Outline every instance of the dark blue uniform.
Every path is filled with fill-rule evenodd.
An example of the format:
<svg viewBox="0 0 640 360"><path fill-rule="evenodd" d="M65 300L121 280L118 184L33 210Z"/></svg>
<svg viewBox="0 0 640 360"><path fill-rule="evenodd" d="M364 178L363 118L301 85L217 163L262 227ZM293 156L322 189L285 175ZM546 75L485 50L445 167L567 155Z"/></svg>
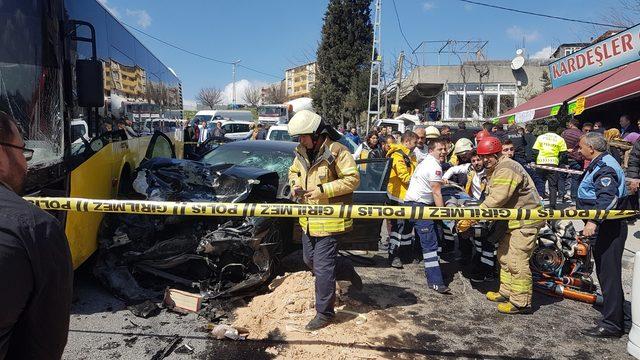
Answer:
<svg viewBox="0 0 640 360"><path fill-rule="evenodd" d="M598 225L593 251L596 267L596 272L601 288L604 300L602 312L603 318L599 325L614 332L622 332L624 328L624 315L623 310L624 296L621 277L621 262L628 230L626 220L614 219L616 220L588 220ZM607 210L616 209L626 195L625 178L623 170L615 159L609 153L603 153L592 161L582 176L578 191L577 208L591 210Z"/></svg>

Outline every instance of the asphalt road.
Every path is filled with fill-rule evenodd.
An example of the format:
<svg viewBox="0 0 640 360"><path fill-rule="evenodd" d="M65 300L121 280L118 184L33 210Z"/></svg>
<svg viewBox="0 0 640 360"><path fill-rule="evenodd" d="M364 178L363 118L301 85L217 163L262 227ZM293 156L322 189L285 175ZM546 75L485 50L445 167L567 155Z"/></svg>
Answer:
<svg viewBox="0 0 640 360"><path fill-rule="evenodd" d="M453 295L443 296L426 289L422 264L411 264L400 270L387 268L384 253L368 253L371 264L355 264L364 281L364 290L351 296L378 309L383 309L400 323L406 322L418 325L421 331L417 333L399 333L387 339L382 349L391 358L461 358L502 359L532 358L547 359L575 358L580 359L630 359L626 352L627 336L614 340L596 340L582 337L579 330L591 326L600 313L590 305L551 297L536 293L534 297L534 314L510 316L497 313L494 304L485 300L484 293L491 285L475 287L465 278L455 264L444 264L443 269L450 282ZM76 274L75 294L68 343L64 357L70 359L149 359L176 341L193 347L194 354L170 353L168 359L267 359L275 357L264 350L273 346L286 347L286 340L255 342L240 342L211 340L206 333L207 321L193 314L184 316L162 310L159 315L146 319L136 317L126 308L125 304L111 296L92 276L89 268L81 268ZM632 267L624 266L623 277L627 300L630 300ZM294 254L287 270L303 269L300 260ZM630 313L628 303L625 310ZM631 238L635 232L630 231Z"/></svg>

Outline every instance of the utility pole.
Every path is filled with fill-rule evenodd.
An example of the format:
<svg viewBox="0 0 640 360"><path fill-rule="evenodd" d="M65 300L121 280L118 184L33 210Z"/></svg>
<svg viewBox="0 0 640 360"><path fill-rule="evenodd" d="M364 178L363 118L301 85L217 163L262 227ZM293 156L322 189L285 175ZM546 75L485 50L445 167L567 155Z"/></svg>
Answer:
<svg viewBox="0 0 640 360"><path fill-rule="evenodd" d="M380 82L382 57L381 48L381 4L382 0L376 0L376 4L375 8L372 51L370 73L370 82L368 100L368 108L366 125L367 135L369 132L370 124L373 115L373 120L378 120L380 116ZM375 108L371 100L375 95Z"/></svg>
<svg viewBox="0 0 640 360"><path fill-rule="evenodd" d="M396 92L395 105L394 118L398 116L399 114L399 109L400 91L402 83L403 64L404 60L404 53L402 50L399 55L397 67L398 69L397 73L396 86Z"/></svg>
<svg viewBox="0 0 640 360"><path fill-rule="evenodd" d="M235 109L236 107L236 69L237 65L241 62L241 60L237 60L232 63L233 65L233 73L232 92L232 109Z"/></svg>

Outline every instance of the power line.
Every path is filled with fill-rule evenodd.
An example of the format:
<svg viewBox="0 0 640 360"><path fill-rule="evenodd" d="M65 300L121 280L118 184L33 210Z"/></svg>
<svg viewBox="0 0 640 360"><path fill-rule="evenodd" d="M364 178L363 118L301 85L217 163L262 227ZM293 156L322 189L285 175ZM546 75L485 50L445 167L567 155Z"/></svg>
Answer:
<svg viewBox="0 0 640 360"><path fill-rule="evenodd" d="M467 0L459 0L459 1L471 4L493 8L512 12L530 15L560 20L579 23L601 26L605 27L620 28L624 28L626 27L616 25L600 23L583 20L569 18L551 15L539 13L516 9L490 4L475 1Z"/></svg>
<svg viewBox="0 0 640 360"><path fill-rule="evenodd" d="M197 57L219 63L228 65L232 65L235 63L228 61L226 61L209 57L186 49L174 44L168 42L137 28L126 23L122 22L122 24L144 35L164 44L168 46L184 52ZM271 74L243 65L238 65L238 66L257 73L268 76L280 79L283 77Z"/></svg>
<svg viewBox="0 0 640 360"><path fill-rule="evenodd" d="M282 76L279 76L267 73L244 65L238 65L238 67L243 68L250 71L275 78L280 79L282 79Z"/></svg>
<svg viewBox="0 0 640 360"><path fill-rule="evenodd" d="M393 5L395 14L400 32L404 40L408 46L412 51L412 52L416 51L414 49L407 39L403 31L401 23L397 9L395 0L392 0Z"/></svg>

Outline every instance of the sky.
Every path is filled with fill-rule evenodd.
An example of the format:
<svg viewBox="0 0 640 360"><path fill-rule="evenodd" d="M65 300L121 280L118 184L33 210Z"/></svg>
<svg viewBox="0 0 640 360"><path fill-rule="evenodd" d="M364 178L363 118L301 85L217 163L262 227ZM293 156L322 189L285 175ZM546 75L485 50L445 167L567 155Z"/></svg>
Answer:
<svg viewBox="0 0 640 360"><path fill-rule="evenodd" d="M98 0L123 22L136 27L158 38L204 56L230 62L240 60L240 64L258 70L261 74L239 67L236 76L238 94L242 94L243 87L264 85L285 78L283 70L315 60L315 52L321 37L321 29L328 0L183 0L178 2L170 0ZM524 47L529 57L548 57L559 44L588 41L593 34L604 32L606 28L508 12L465 3L458 0L395 0L398 16L409 44L405 42L400 32L392 0L382 0L381 40L384 65L388 69L402 50L416 64L438 64L436 55L410 55L422 41L443 40L479 40L488 41L483 53L487 59L513 59L516 49ZM129 30L162 61L176 72L182 83L185 103L190 103L202 87L215 87L224 89L230 99L232 79L232 66L203 59L167 46L134 30ZM619 6L619 0L540 0L534 1L478 0L496 5L584 20L606 23L608 11ZM458 59L442 55L439 64L455 63Z"/></svg>

